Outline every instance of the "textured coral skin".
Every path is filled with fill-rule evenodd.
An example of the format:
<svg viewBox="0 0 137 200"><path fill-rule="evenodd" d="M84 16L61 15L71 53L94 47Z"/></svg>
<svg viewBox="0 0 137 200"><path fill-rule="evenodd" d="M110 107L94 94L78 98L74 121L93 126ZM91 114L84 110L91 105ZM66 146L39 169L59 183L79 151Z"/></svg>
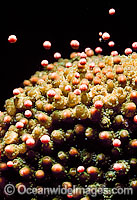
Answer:
<svg viewBox="0 0 137 200"><path fill-rule="evenodd" d="M87 56L82 63L80 56L75 53L71 54L69 59L64 59L60 58L57 62L47 65L43 71L37 71L29 80L25 80L22 88L18 88L19 92L5 102L5 111L0 113L0 146L1 150L0 171L0 178L1 198L7 198L3 192L4 184L11 183L17 187L22 183L27 187L56 187L59 185L63 186L66 181L70 186L75 185L82 187L87 184L91 187L131 187L135 190L137 186L136 172L137 166L136 151L137 153L137 139L136 132L137 124L135 118L137 111L136 107L137 99L137 95L135 91L137 90L137 53L126 56L122 55L114 56L89 55L87 51ZM55 197L48 196L48 199L68 199L67 196L59 195ZM115 138L121 140L121 145L117 147L112 146ZM42 143L41 136L47 135L51 138L48 142ZM96 199L117 198L116 196L112 197L103 194ZM83 195L77 193L72 197L75 199L83 199ZM44 199L45 196L30 196L29 199ZM85 171L80 172L76 171L79 166L84 166ZM116 163L121 163L121 170L112 166ZM5 166L8 161L13 161L13 167ZM31 111L30 116L25 115L26 109ZM91 199L87 195L84 199ZM14 200L18 194L15 194L13 197Z"/></svg>

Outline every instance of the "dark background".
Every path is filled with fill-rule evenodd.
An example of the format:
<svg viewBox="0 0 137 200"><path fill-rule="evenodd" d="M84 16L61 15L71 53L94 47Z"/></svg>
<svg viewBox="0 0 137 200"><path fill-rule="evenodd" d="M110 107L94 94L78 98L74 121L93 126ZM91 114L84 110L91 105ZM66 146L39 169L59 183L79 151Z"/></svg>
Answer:
<svg viewBox="0 0 137 200"><path fill-rule="evenodd" d="M14 3L3 7L4 15L1 19L1 43L0 47L1 49L0 58L1 62L0 67L0 91L1 89L0 98L0 109L3 110L3 106L6 99L11 97L13 89L20 86L24 79L28 79L36 70L41 70L42 68L40 65L41 60L46 59L50 62L54 62L53 55L55 51L61 52L63 58L68 57L72 50L69 44L72 39L77 39L80 43L80 51L83 51L87 47L95 48L97 46L102 46L104 55L110 54L111 50L116 50L122 55L126 47L131 47L132 42L137 41L137 1L110 1L80 1L72 1L74 2L66 1L62 3L52 1L44 4L34 2L31 5L23 4L20 0L18 5ZM115 41L116 45L114 48L108 48L107 44L100 43L98 34L100 31L104 32L106 31L110 33L111 39ZM19 40L14 44L10 44L7 39L10 34L15 34ZM52 47L49 51L45 50L42 45L45 40L51 41ZM108 12L110 8L115 8L117 13L113 16L109 16Z"/></svg>

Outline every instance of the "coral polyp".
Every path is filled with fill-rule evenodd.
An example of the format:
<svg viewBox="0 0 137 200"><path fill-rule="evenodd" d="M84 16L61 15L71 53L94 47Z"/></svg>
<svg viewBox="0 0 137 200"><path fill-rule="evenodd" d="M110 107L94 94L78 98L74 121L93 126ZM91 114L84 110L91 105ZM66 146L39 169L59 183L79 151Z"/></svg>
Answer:
<svg viewBox="0 0 137 200"><path fill-rule="evenodd" d="M113 55L108 56L94 55L94 51L90 49L80 53L74 52L69 59L57 58L60 59L52 64L47 64L42 71L38 71L27 80L23 81L23 87L14 89L12 97L5 101L5 111L0 113L0 147L1 151L0 168L0 178L1 198L8 199L8 197L3 190L6 184L10 183L14 185L16 189L21 188L52 188L63 187L72 188L72 194L45 194L41 195L37 194L30 195L28 199L66 199L70 198L75 199L92 199L92 194L85 194L78 192L78 188L89 186L90 188L104 188L131 187L135 193L137 186L136 171L137 163L136 159L137 145L137 138L136 134L137 124L137 111L136 102L137 96L136 92L137 88L136 80L137 72L137 54L133 53L129 55ZM118 196L114 194L109 195L104 192L95 198L100 199L114 199ZM72 48L78 48L79 45L77 41L71 41ZM12 199L20 198L17 192L12 197ZM101 53L100 47L95 52ZM88 54L90 50L93 54ZM76 186L75 190L72 186Z"/></svg>

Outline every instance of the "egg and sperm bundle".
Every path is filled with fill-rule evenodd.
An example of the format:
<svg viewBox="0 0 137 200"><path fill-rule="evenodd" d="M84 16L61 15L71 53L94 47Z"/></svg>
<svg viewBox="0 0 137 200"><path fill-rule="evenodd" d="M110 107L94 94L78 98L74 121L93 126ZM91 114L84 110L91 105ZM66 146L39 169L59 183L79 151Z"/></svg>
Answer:
<svg viewBox="0 0 137 200"><path fill-rule="evenodd" d="M83 187L87 185L92 188L101 187L132 187L135 191L137 188L137 180L136 176L137 164L137 138L136 134L137 120L137 54L109 56L95 55L93 50L89 48L84 52L79 53L75 52L71 53L70 59L65 59L61 58L52 64L44 63L44 67L43 71L38 71L27 80L24 80L23 86L13 90L13 97L5 101L5 111L0 113L0 147L1 151L0 170L0 180L1 196L6 198L2 188L8 183L12 183L17 188L21 186L30 187L57 187L59 184L62 187L72 188L74 184L78 187ZM59 195L46 197L53 199L69 199L67 198L86 200L90 199L90 195L85 196L81 193L74 190L71 195ZM112 198L107 194L102 194L99 198ZM34 195L34 199L40 198Z"/></svg>

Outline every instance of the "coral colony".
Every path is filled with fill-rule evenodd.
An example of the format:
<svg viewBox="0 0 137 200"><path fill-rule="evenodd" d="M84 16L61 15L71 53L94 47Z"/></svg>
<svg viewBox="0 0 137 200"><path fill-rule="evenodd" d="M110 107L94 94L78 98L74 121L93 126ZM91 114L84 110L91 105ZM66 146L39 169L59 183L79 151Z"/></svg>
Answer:
<svg viewBox="0 0 137 200"><path fill-rule="evenodd" d="M96 47L94 52L91 48L87 48L82 52L77 51L80 44L77 40L73 40L69 43L75 51L71 53L70 58L66 59L61 58L61 54L57 51L54 55L56 61L52 64L45 60L42 61L43 71L38 71L27 80L24 80L23 87L13 89L13 96L5 101L5 111L0 112L0 178L1 198L8 199L9 197L4 191L5 185L9 183L15 185L16 191L20 187L41 188L48 187L55 188L59 185L63 188L72 188L76 186L71 193L65 194L47 195L30 194L29 199L33 200L40 199L51 199L55 200L66 199L79 199L83 200L98 199L120 199L119 195L105 192L99 194L93 199L92 192L88 194L81 193L78 189L87 186L91 189L104 188L123 188L128 187L133 189L134 195L137 189L137 132L137 52L137 42L132 43L132 48L125 48L125 55L119 55L117 51L112 51L110 56L102 56L102 47ZM99 36L106 41L110 48L116 44L110 39L110 34L106 32L100 32ZM15 35L11 35L8 39L9 43L14 43L18 40ZM51 47L51 42L45 41L42 46L48 51ZM110 9L109 14L114 15L116 10ZM16 199L17 192L9 199Z"/></svg>

